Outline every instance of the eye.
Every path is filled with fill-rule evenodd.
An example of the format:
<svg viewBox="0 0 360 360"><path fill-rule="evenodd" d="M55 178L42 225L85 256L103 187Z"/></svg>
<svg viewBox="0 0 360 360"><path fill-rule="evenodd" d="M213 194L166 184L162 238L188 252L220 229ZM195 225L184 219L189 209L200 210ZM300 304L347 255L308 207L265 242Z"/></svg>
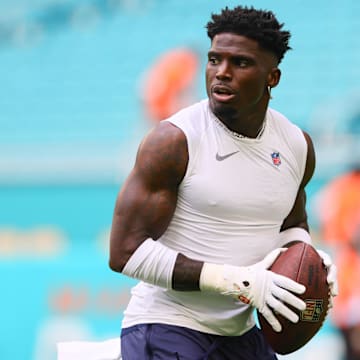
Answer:
<svg viewBox="0 0 360 360"><path fill-rule="evenodd" d="M242 58L238 57L240 58L235 58L233 61L234 65L238 66L239 67L246 67L250 65L250 61L248 59L241 57Z"/></svg>
<svg viewBox="0 0 360 360"><path fill-rule="evenodd" d="M252 58L247 56L240 55L232 57L232 61L233 65L239 67L243 68L253 66L256 64L255 59Z"/></svg>
<svg viewBox="0 0 360 360"><path fill-rule="evenodd" d="M215 65L219 64L220 60L216 57L215 56L211 56L208 58L208 62L213 65Z"/></svg>

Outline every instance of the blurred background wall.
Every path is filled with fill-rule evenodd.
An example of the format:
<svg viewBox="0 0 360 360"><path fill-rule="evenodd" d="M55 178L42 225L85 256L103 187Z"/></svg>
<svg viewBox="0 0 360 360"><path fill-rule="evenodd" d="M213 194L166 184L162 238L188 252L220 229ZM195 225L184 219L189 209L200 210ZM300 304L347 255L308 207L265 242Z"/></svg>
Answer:
<svg viewBox="0 0 360 360"><path fill-rule="evenodd" d="M142 137L160 116L151 111L151 104L167 104L170 110L205 97L204 68L209 42L204 27L211 13L227 5L239 5L238 1L120 0L0 0L0 268L1 288L0 359L52 360L56 358L56 342L67 340L100 340L119 336L123 308L127 302L132 281L110 271L107 266L109 229L116 195L133 163L137 147ZM291 48L281 65L282 77L280 85L274 90L271 105L311 134L317 150L317 170L308 190L308 211L315 241L326 247L319 234L318 195L327 183L349 169L360 157L360 40L360 2L356 0L324 0L262 1L243 1L242 4L271 9L292 33ZM317 338L300 354L304 360L311 348L312 358L340 359L342 347L330 317ZM180 50L192 54L195 60L190 67L188 80L182 85L173 70L159 71L157 67L166 56ZM173 90L177 101L174 105L165 95ZM285 357L293 359L301 356L297 354ZM170 88L176 81L179 88Z"/></svg>

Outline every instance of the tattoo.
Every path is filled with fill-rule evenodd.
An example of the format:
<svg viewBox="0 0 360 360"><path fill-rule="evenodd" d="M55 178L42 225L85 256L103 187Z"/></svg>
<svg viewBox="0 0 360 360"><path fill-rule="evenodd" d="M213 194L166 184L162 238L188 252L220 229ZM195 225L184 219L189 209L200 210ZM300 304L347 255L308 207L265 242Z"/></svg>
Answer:
<svg viewBox="0 0 360 360"><path fill-rule="evenodd" d="M154 133L146 139L146 145L141 152L141 158L138 163L142 172L149 184L156 189L163 188L171 189L178 186L185 174L188 162L187 142L185 136L180 130L174 131L174 126L169 124L164 124L158 128L156 133Z"/></svg>

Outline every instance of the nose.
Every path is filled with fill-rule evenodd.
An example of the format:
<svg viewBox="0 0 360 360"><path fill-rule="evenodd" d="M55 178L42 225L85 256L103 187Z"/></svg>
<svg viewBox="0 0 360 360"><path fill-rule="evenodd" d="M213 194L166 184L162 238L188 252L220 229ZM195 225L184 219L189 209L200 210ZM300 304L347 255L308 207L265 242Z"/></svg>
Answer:
<svg viewBox="0 0 360 360"><path fill-rule="evenodd" d="M231 69L228 62L226 61L222 61L218 66L216 74L216 78L219 80L223 80L230 79L232 78Z"/></svg>

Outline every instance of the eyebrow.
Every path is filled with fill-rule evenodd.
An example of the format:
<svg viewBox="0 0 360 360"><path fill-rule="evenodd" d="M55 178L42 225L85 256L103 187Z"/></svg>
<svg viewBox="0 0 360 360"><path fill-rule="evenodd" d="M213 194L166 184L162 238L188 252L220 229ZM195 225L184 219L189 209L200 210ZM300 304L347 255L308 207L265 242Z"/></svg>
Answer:
<svg viewBox="0 0 360 360"><path fill-rule="evenodd" d="M207 56L209 57L210 56L214 56L219 55L219 52L218 52L211 50L209 52L208 50Z"/></svg>
<svg viewBox="0 0 360 360"><path fill-rule="evenodd" d="M230 58L235 59L244 59L250 61L255 61L255 58L252 56L247 55L238 53L239 54L232 54L231 53ZM210 50L207 55L208 57L215 56L221 56L222 54L222 52L214 51L215 50Z"/></svg>

